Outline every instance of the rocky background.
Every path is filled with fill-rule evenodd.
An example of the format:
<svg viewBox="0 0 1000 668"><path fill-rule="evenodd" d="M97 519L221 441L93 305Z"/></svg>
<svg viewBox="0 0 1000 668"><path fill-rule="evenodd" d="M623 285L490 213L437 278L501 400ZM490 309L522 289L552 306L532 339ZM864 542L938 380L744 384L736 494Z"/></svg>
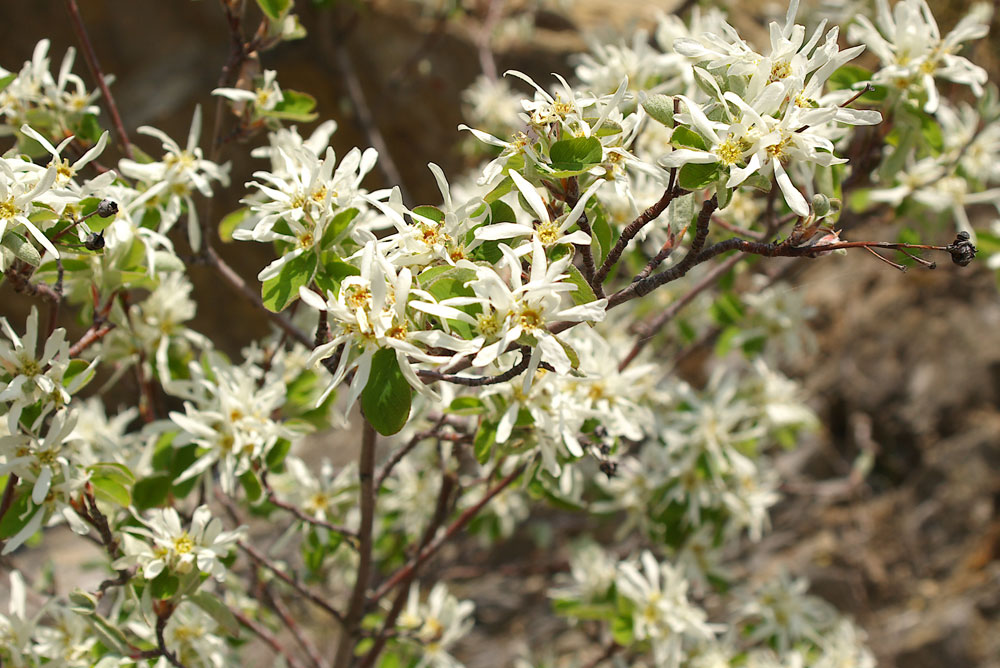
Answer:
<svg viewBox="0 0 1000 668"><path fill-rule="evenodd" d="M809 364L797 370L825 427L784 460L785 499L774 512L774 528L761 544L748 548L748 572L764 573L781 568L810 576L814 592L851 614L866 631L882 667L1000 666L1000 310L995 275L982 264L900 274L862 253L817 261L804 261L792 268L793 286L818 313L810 322L820 345ZM342 37L329 12L319 13L300 0L310 39L284 45L265 56L265 66L279 70L282 86L316 94L321 118L335 118L340 126L333 139L338 155L369 142L346 85L353 71L413 201L434 201L438 195L425 164L432 159L452 174L462 169L463 157L458 149L459 94L479 72L476 22L439 20L404 0L369 1L356 25ZM176 137L186 136L194 103L203 104L209 123L215 103L209 96L228 53L222 12L213 0L85 0L81 9L105 71L116 75L114 89L127 129L150 123ZM503 666L518 642L545 648L553 630L541 577L526 575L518 593L501 586L504 554L537 549L525 534L488 557L498 574L474 579L455 593L475 597L482 626L462 656L470 666ZM658 11L671 11L675 2L579 0L536 16L531 42L514 42L496 49L499 69L517 68L544 82L549 72L571 73L567 55L586 49L583 34L611 34L649 23ZM58 64L66 47L76 42L61 1L4 3L0 65L16 70L43 36L52 39L51 59ZM195 268L192 273L203 304L194 326L231 352L266 330L266 324L233 295L218 290L212 276ZM229 244L221 252L247 278L268 261L261 244ZM83 559L76 540L55 535L50 542L63 584ZM0 284L0 313L17 321L28 305ZM784 10L755 3L734 3L734 19L752 25L752 11ZM885 222L851 233L852 238L894 238L892 224ZM987 37L974 59L1000 75L995 48ZM862 452L875 457L872 472L864 480L852 475L851 465ZM961 15L960 2L934 8L944 31ZM220 193L214 211L233 210L242 188ZM487 557L475 544L455 547L471 560ZM252 167L240 164L232 175L233 184L243 184ZM538 551L538 564L553 564L552 556ZM158 145L138 136L139 146L154 150ZM89 80L81 58L75 70Z"/></svg>

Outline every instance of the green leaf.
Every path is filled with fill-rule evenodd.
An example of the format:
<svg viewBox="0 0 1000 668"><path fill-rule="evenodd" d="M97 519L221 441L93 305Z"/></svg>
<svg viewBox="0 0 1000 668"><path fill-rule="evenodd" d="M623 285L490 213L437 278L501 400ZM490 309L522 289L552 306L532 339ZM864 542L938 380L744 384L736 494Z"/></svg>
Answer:
<svg viewBox="0 0 1000 668"><path fill-rule="evenodd" d="M771 180L759 173L755 173L746 179L740 186L745 186L750 187L761 192L769 192L772 187L772 183Z"/></svg>
<svg viewBox="0 0 1000 668"><path fill-rule="evenodd" d="M225 632L225 635L231 638L239 635L240 629L240 624L232 612L219 597L206 591L198 591L187 598L212 617Z"/></svg>
<svg viewBox="0 0 1000 668"><path fill-rule="evenodd" d="M180 586L180 581L178 577L171 574L168 569L159 573L150 583L150 589L153 597L162 600L172 598Z"/></svg>
<svg viewBox="0 0 1000 668"><path fill-rule="evenodd" d="M86 377L82 379L77 389L78 390L87 385L93 378L96 374L95 368L90 368L90 363L81 359L72 359L68 364L63 377L63 385L68 387L83 373L87 373Z"/></svg>
<svg viewBox="0 0 1000 668"><path fill-rule="evenodd" d="M832 73L827 81L827 84L830 90L853 89L855 84L869 82L873 76L872 72L862 67L854 65L843 65Z"/></svg>
<svg viewBox="0 0 1000 668"><path fill-rule="evenodd" d="M93 486L95 491L95 498L127 508L131 503L131 497L128 488L115 481L104 478L92 478L90 482Z"/></svg>
<svg viewBox="0 0 1000 668"><path fill-rule="evenodd" d="M26 237L12 230L8 230L3 236L0 245L4 246L13 253L15 257L32 266L37 267L41 264L41 256L37 249L31 244Z"/></svg>
<svg viewBox="0 0 1000 668"><path fill-rule="evenodd" d="M323 234L320 245L322 249L327 250L331 248L345 237L349 229L350 224L359 213L359 209L352 207L339 212L328 224Z"/></svg>
<svg viewBox="0 0 1000 668"><path fill-rule="evenodd" d="M368 421L380 434L388 436L396 433L404 427L410 414L413 391L403 375L394 349L384 348L379 350L373 355L369 379L361 395L361 403L363 414Z"/></svg>
<svg viewBox="0 0 1000 668"><path fill-rule="evenodd" d="M283 99L271 110L259 112L261 116L299 122L310 122L319 116L314 111L316 104L316 98L306 93L287 89L282 91Z"/></svg>
<svg viewBox="0 0 1000 668"><path fill-rule="evenodd" d="M233 241L232 233L249 214L251 210L247 207L242 207L228 214L222 219L217 228L219 236L222 241L227 243Z"/></svg>
<svg viewBox="0 0 1000 668"><path fill-rule="evenodd" d="M464 396L460 397L456 397L447 408L447 412L451 414L467 416L481 414L485 412L486 408L485 404L479 398L470 396Z"/></svg>
<svg viewBox="0 0 1000 668"><path fill-rule="evenodd" d="M275 22L279 21L292 6L294 0L255 0L262 11L271 21Z"/></svg>
<svg viewBox="0 0 1000 668"><path fill-rule="evenodd" d="M124 634L117 626L110 623L103 617L99 614L94 613L86 617L99 641L103 645L122 656L128 656L131 651L131 646Z"/></svg>
<svg viewBox="0 0 1000 668"><path fill-rule="evenodd" d="M718 210L722 210L726 208L730 202L732 198L733 189L725 187L725 181L721 179L715 183L715 187L718 206Z"/></svg>
<svg viewBox="0 0 1000 668"><path fill-rule="evenodd" d="M490 203L490 223L509 222L516 222L516 215L513 209L507 203L500 200L497 200Z"/></svg>
<svg viewBox="0 0 1000 668"><path fill-rule="evenodd" d="M510 192L513 188L514 184L512 180L509 176L505 176L484 198L487 203L491 204Z"/></svg>
<svg viewBox="0 0 1000 668"><path fill-rule="evenodd" d="M696 212L696 208L693 193L689 193L675 198L670 204L666 212L666 218L669 231L675 234L679 234L683 230L692 222Z"/></svg>
<svg viewBox="0 0 1000 668"><path fill-rule="evenodd" d="M42 512L41 508L36 508L34 512L27 512L33 507L30 500L30 490L25 489L22 493L15 492L16 495L14 500L0 521L0 539L7 539L13 536L23 529L29 522L36 512ZM7 479L5 475L4 482L5 484Z"/></svg>
<svg viewBox="0 0 1000 668"><path fill-rule="evenodd" d="M69 594L69 608L78 614L85 615L89 615L95 612L98 601L95 596L81 589L77 589Z"/></svg>
<svg viewBox="0 0 1000 668"><path fill-rule="evenodd" d="M665 126L669 128L674 126L673 117L673 110L674 106L672 97L661 94L654 94L645 97L641 103L643 108L650 117Z"/></svg>
<svg viewBox="0 0 1000 668"><path fill-rule="evenodd" d="M582 172L599 163L603 160L603 147L599 139L595 137L578 137L555 142L551 147L549 152L550 164L553 170L567 172Z"/></svg>
<svg viewBox="0 0 1000 668"><path fill-rule="evenodd" d="M282 467L285 459L291 448L291 443L288 439L280 438L268 452L265 458L265 463L269 471L277 471Z"/></svg>
<svg viewBox="0 0 1000 668"><path fill-rule="evenodd" d="M670 142L674 147L685 147L703 151L707 151L708 147L702 137L685 126L678 126L673 131Z"/></svg>
<svg viewBox="0 0 1000 668"><path fill-rule="evenodd" d="M723 326L736 325L742 320L745 312L739 298L735 293L729 292L719 296L712 305L710 310L717 323Z"/></svg>
<svg viewBox="0 0 1000 668"><path fill-rule="evenodd" d="M132 502L138 510L144 510L160 506L165 503L171 488L173 477L165 473L151 475L136 482L132 491Z"/></svg>
<svg viewBox="0 0 1000 668"><path fill-rule="evenodd" d="M596 264L600 266L608 254L611 248L614 244L614 231L607 218L602 207L596 205L588 210L588 214L591 224L593 243L597 246L593 251Z"/></svg>
<svg viewBox="0 0 1000 668"><path fill-rule="evenodd" d="M443 222L445 215L443 211L437 207L428 205L421 205L414 208L412 212L417 215L431 220L437 223Z"/></svg>
<svg viewBox="0 0 1000 668"><path fill-rule="evenodd" d="M260 499L262 494L262 487L257 477L256 473L252 470L248 470L239 476L240 483L247 495L247 499L252 503Z"/></svg>
<svg viewBox="0 0 1000 668"><path fill-rule="evenodd" d="M76 140L91 144L96 144L103 133L103 130L96 115L89 113L83 115L75 129Z"/></svg>
<svg viewBox="0 0 1000 668"><path fill-rule="evenodd" d="M135 484L135 475L124 465L112 462L102 462L86 467L90 475L90 482L94 487L97 498L125 507L131 506L131 499L130 488Z"/></svg>
<svg viewBox="0 0 1000 668"><path fill-rule="evenodd" d="M493 446L496 441L496 432L498 423L491 421L483 421L476 432L474 440L474 453L477 460L480 464L485 464L489 459Z"/></svg>
<svg viewBox="0 0 1000 668"><path fill-rule="evenodd" d="M283 310L292 302L298 299L299 288L308 284L316 273L317 257L315 253L307 252L292 259L285 264L278 275L262 283L262 298L264 306L273 312L277 313Z"/></svg>
<svg viewBox="0 0 1000 668"><path fill-rule="evenodd" d="M682 166L678 174L678 185L682 188L689 191L694 191L706 187L716 181L719 177L719 162L705 164L699 163L689 163Z"/></svg>
<svg viewBox="0 0 1000 668"><path fill-rule="evenodd" d="M17 78L18 74L16 73L12 73L1 78L0 79L0 93L5 89Z"/></svg>
<svg viewBox="0 0 1000 668"><path fill-rule="evenodd" d="M345 262L330 253L324 253L324 260L313 279L316 284L323 292L324 297L327 291L332 291L335 295L339 293L341 283L347 276L360 275L360 270L356 267Z"/></svg>
<svg viewBox="0 0 1000 668"><path fill-rule="evenodd" d="M566 269L568 274L567 281L576 286L576 289L570 295L576 305L586 304L597 300L597 296L578 268L571 264Z"/></svg>

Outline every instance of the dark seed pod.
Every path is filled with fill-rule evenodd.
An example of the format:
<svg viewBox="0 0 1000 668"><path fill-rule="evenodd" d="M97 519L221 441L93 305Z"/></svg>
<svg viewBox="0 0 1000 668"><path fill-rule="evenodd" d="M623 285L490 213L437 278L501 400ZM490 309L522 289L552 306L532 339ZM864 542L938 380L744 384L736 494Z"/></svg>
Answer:
<svg viewBox="0 0 1000 668"><path fill-rule="evenodd" d="M957 234L956 240L946 248L951 255L954 263L960 266L966 266L972 262L976 255L977 249L971 242L969 232L962 231Z"/></svg>
<svg viewBox="0 0 1000 668"><path fill-rule="evenodd" d="M103 199L98 205L97 210L99 217L106 218L113 216L118 213L118 206L115 201L108 199Z"/></svg>
<svg viewBox="0 0 1000 668"><path fill-rule="evenodd" d="M605 474L609 480L615 476L617 472L617 463L613 461L609 460L602 460L599 465L601 472Z"/></svg>
<svg viewBox="0 0 1000 668"><path fill-rule="evenodd" d="M102 232L98 233L91 232L86 238L83 245L87 250L96 251L103 249L105 246L105 240Z"/></svg>

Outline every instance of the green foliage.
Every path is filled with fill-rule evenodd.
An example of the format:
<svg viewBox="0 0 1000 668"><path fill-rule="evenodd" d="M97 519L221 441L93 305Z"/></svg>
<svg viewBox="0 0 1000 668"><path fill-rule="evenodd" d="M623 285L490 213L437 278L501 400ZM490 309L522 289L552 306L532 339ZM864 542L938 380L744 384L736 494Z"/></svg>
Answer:
<svg viewBox="0 0 1000 668"><path fill-rule="evenodd" d="M317 266L317 254L310 252L306 252L286 262L277 276L262 282L262 298L264 306L269 310L276 313L283 311L289 304L298 299L299 288L308 285L315 275Z"/></svg>
<svg viewBox="0 0 1000 668"><path fill-rule="evenodd" d="M396 433L404 427L410 412L413 391L403 375L398 363L396 351L390 348L379 349L372 357L369 379L361 395L361 404L363 413L366 419L380 434L388 436Z"/></svg>

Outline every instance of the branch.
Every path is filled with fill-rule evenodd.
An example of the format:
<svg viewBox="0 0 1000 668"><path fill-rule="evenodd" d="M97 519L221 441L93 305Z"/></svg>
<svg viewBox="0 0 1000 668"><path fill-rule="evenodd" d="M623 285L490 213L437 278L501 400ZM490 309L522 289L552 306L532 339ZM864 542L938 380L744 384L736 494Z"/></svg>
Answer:
<svg viewBox="0 0 1000 668"><path fill-rule="evenodd" d="M80 13L76 0L66 0L67 8L70 14L74 29L80 42L80 45L89 69L97 84L105 101L110 117L123 152L129 159L133 158L132 148L114 99L107 84Z"/></svg>
<svg viewBox="0 0 1000 668"><path fill-rule="evenodd" d="M344 625L344 616L318 595L308 590L290 575L275 565L255 548L244 541L238 541L237 545L252 559L260 565L265 567L305 598L322 609L334 618L339 624Z"/></svg>
<svg viewBox="0 0 1000 668"><path fill-rule="evenodd" d="M276 653L282 657L290 668L302 668L301 664L287 651L274 635L267 628L251 619L238 610L230 608L231 612L240 624L251 631L256 635Z"/></svg>
<svg viewBox="0 0 1000 668"><path fill-rule="evenodd" d="M643 227L658 217L681 192L671 184L665 191L660 199L649 207L624 229L615 244L609 252L601 266L597 271L594 277L594 283L599 285L603 283L611 269L618 261L630 242Z"/></svg>
<svg viewBox="0 0 1000 668"><path fill-rule="evenodd" d="M267 480L267 471L261 470L260 475L261 483L267 494L267 500L272 504L291 513L298 519L308 524L321 527L344 536L353 547L357 548L357 533L350 529L326 521L308 514L293 504L284 501L279 498Z"/></svg>
<svg viewBox="0 0 1000 668"><path fill-rule="evenodd" d="M494 497L516 480L527 468L529 462L520 465L491 489L474 505L467 509L455 520L449 525L447 529L403 566L381 585L371 597L371 604L376 603L396 586L412 576L411 574L439 550L443 544L459 531Z"/></svg>
<svg viewBox="0 0 1000 668"><path fill-rule="evenodd" d="M371 575L373 556L373 530L376 492L374 484L374 472L376 445L376 433L374 427L366 420L363 427L361 451L359 461L359 473L360 483L359 498L361 517L359 532L359 562L354 585L333 664L334 668L347 668L350 664L354 646L355 637L358 633L365 608L366 592Z"/></svg>
<svg viewBox="0 0 1000 668"><path fill-rule="evenodd" d="M654 336L700 293L712 286L723 276L731 270L731 268L746 256L738 255L715 267L682 296L673 302L651 322L642 327L637 340L633 347L619 365L619 371L623 371L635 358Z"/></svg>
<svg viewBox="0 0 1000 668"><path fill-rule="evenodd" d="M689 251L679 263L664 272L633 282L629 286L614 294L608 300L608 310L627 301L647 294L658 287L683 276L697 263L703 261L700 256L708 235L710 219L717 207L717 200L714 196L704 202L698 216L696 234Z"/></svg>

